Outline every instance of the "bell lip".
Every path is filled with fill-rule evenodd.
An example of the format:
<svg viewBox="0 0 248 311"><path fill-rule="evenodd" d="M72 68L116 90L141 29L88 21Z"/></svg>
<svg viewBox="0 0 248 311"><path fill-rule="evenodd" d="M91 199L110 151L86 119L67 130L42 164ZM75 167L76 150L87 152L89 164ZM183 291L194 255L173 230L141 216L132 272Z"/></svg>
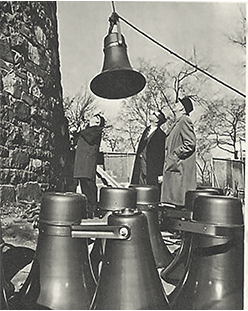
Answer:
<svg viewBox="0 0 248 311"><path fill-rule="evenodd" d="M107 99L114 99L112 100L127 98L135 95L142 91L146 85L146 80L143 74L133 69L127 68L118 68L114 69L111 69L105 70L94 77L90 83L90 89L96 96ZM113 75L118 72L119 73L125 73L129 72L139 80L139 84L135 89L127 91L127 87L123 85L120 89L114 88L117 90L113 93L108 94L101 90L111 89L111 86L113 90L113 86L109 83L107 78L105 77L107 76L111 73L113 73ZM118 79L116 78L117 79L113 79L113 81Z"/></svg>

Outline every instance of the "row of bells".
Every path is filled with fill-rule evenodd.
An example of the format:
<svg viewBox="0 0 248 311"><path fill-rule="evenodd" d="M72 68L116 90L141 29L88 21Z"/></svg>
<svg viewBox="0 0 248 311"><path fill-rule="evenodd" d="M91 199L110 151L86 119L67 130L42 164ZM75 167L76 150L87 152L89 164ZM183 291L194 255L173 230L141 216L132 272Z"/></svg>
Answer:
<svg viewBox="0 0 248 311"><path fill-rule="evenodd" d="M43 199L38 222L39 234L35 255L30 272L20 292L9 301L9 306L18 306L18 309L52 309L61 310L112 309L116 310L159 309L163 310L172 309L243 309L243 214L240 200L222 195L217 189L201 189L186 192L186 205L181 211L158 204L158 189L153 186L142 186L134 185L129 188L101 188L99 207L102 212L98 218L86 219L86 196L74 193L46 193ZM181 234L181 247L174 257L165 244L159 227L158 214L161 210ZM176 285L171 294L166 294L161 278L166 281L173 279ZM159 275L158 268L163 268ZM93 242L89 248L89 241Z"/></svg>

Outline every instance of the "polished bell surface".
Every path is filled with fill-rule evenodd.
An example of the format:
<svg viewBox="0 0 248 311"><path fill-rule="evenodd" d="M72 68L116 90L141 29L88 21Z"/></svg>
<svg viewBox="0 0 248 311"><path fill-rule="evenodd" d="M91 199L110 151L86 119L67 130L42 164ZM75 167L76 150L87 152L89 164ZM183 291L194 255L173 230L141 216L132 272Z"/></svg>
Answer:
<svg viewBox="0 0 248 311"><path fill-rule="evenodd" d="M89 309L92 297L94 293L96 284L93 278L89 261L87 239L72 238L70 232L70 226L73 224L80 224L80 220L86 217L86 196L74 193L45 193L41 206L39 221L39 234L35 258L39 266L40 274L40 291L37 302L41 305L49 308L59 310L82 309Z"/></svg>
<svg viewBox="0 0 248 311"><path fill-rule="evenodd" d="M213 236L201 233L192 233L193 240L188 263L185 275L176 288L169 297L173 309L204 310L243 310L243 291L244 253L243 236L242 232L243 222L242 206L240 200L232 197L220 196L200 196L195 199L194 214L193 221L213 225L223 226L225 234L220 234Z"/></svg>
<svg viewBox="0 0 248 311"><path fill-rule="evenodd" d="M152 205L154 206L158 204L160 200L159 193L159 189L157 186L151 185L144 185L134 184L130 184L129 188L133 189L136 191L137 197L137 201L136 201L139 206L143 205L147 206L148 205Z"/></svg>
<svg viewBox="0 0 248 311"><path fill-rule="evenodd" d="M137 195L135 191L131 189L126 188L122 188L102 187L100 190L100 198L98 206L101 213L105 213L111 211L116 211L121 210L127 208L136 209L136 199ZM105 243L104 239L96 239L94 243L93 247L90 253L90 258L93 270L94 275L96 280L99 278L100 264L102 261L105 246L104 248Z"/></svg>
<svg viewBox="0 0 248 311"><path fill-rule="evenodd" d="M100 194L99 209L101 210L112 211L119 210L127 208L135 209L136 207L136 199L137 195L135 191L129 188L118 188L106 187L102 187L100 190Z"/></svg>
<svg viewBox="0 0 248 311"><path fill-rule="evenodd" d="M90 84L90 88L93 93L98 96L103 98L110 99L119 99L129 97L134 95L138 93L145 87L146 81L143 75L137 71L133 70L128 59L127 52L127 48L124 37L125 36L121 35L122 40L123 41L119 42L118 37L118 33L113 32L107 35L104 39L104 52L105 56L103 65L102 72L95 77L93 79Z"/></svg>
<svg viewBox="0 0 248 311"><path fill-rule="evenodd" d="M177 285L183 277L185 273L189 255L192 244L192 234L188 232L181 232L181 246L177 251L173 261L166 267L161 271L160 275L163 280L170 284ZM197 189L195 190L191 190L186 192L185 197L185 204L184 208L188 211L194 212L194 203L195 199L199 196L213 195L217 195L220 193L215 189Z"/></svg>
<svg viewBox="0 0 248 311"><path fill-rule="evenodd" d="M149 237L148 226L146 216L139 211L135 211L128 209L120 211L115 211L109 216L108 221L109 225L124 225L130 228L131 234L128 240L107 240L101 273L96 293L91 308L101 310L105 309L110 310L133 310L144 309L148 310L157 309L170 309L162 284L157 271Z"/></svg>
<svg viewBox="0 0 248 311"><path fill-rule="evenodd" d="M130 187L136 191L137 195L137 208L144 213L147 218L150 239L156 265L157 268L166 267L170 264L174 257L173 256L165 244L161 233L159 229L158 214L159 192L158 186L150 185L130 185Z"/></svg>

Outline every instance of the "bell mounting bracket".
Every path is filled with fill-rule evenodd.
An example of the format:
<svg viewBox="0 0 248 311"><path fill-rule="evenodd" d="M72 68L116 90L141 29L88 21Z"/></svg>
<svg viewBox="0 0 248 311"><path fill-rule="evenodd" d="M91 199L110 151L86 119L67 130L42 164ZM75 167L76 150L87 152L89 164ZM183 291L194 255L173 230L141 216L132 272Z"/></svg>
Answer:
<svg viewBox="0 0 248 311"><path fill-rule="evenodd" d="M221 237L233 237L234 235L238 235L242 236L243 235L244 227L243 225L227 225L215 224L205 223L197 221L188 221L176 219L177 220L173 220L173 228L179 230L194 233L202 234L210 236Z"/></svg>
<svg viewBox="0 0 248 311"><path fill-rule="evenodd" d="M186 209L182 209L180 210L176 209L176 206L172 204L166 203L159 203L158 205L160 210L163 212L166 217L173 218L181 218L188 219L188 220L192 219L193 213L193 212Z"/></svg>

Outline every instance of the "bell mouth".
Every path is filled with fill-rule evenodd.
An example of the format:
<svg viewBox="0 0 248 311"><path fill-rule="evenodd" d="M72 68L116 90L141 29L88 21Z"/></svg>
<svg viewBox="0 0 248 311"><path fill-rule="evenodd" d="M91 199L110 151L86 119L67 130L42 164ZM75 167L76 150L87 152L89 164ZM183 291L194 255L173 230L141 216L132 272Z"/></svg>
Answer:
<svg viewBox="0 0 248 311"><path fill-rule="evenodd" d="M98 75L91 81L90 86L91 91L96 95L103 98L108 99L120 99L129 97L134 95L138 93L145 87L146 81L143 75L137 71L130 69L115 69L113 70L108 70L104 71Z"/></svg>

